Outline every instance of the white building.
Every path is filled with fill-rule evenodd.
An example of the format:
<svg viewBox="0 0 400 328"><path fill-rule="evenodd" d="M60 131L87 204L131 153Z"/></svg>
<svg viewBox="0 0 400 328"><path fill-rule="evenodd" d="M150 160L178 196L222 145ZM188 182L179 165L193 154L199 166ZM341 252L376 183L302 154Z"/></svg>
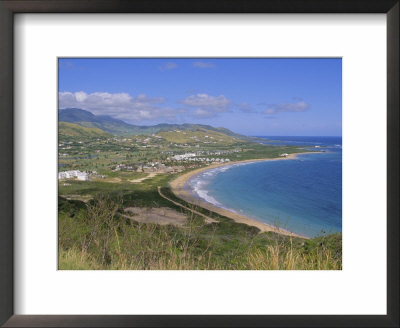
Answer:
<svg viewBox="0 0 400 328"><path fill-rule="evenodd" d="M67 179L77 178L78 180L85 181L89 180L89 174L86 172L82 172L78 170L70 170L72 171L67 171L59 172L58 175L58 180Z"/></svg>
<svg viewBox="0 0 400 328"><path fill-rule="evenodd" d="M176 155L172 157L176 160L180 160L187 159L193 157L197 156L196 155L195 153L186 153L182 155Z"/></svg>
<svg viewBox="0 0 400 328"><path fill-rule="evenodd" d="M68 178L67 177L67 176L66 172L59 172L58 174L58 178L59 180L64 179Z"/></svg>
<svg viewBox="0 0 400 328"><path fill-rule="evenodd" d="M79 172L77 176L77 179L81 181L88 181L89 179L89 174L85 172Z"/></svg>

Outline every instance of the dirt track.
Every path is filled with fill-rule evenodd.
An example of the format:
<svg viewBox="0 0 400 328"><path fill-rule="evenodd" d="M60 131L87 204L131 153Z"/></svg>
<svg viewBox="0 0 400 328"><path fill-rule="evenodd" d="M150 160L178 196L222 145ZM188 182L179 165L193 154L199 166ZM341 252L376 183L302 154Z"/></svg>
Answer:
<svg viewBox="0 0 400 328"><path fill-rule="evenodd" d="M169 198L162 193L161 190L160 186L158 186L158 192L160 196L176 205L189 211L204 218L205 218L205 222L208 223L218 222L218 221L197 211L189 208Z"/></svg>

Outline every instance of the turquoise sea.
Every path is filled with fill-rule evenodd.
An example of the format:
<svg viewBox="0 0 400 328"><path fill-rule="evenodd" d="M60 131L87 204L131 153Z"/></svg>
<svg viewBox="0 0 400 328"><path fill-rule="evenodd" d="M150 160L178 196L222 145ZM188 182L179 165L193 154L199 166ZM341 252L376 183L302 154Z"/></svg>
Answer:
<svg viewBox="0 0 400 328"><path fill-rule="evenodd" d="M341 137L260 137L266 140L261 143L276 145L294 145L313 150L323 150L323 153L300 155L294 159L236 164L208 170L192 177L186 184L185 188L194 195L217 206L237 212L260 221L279 226L293 232L311 237L327 233L341 232L342 228L342 141Z"/></svg>

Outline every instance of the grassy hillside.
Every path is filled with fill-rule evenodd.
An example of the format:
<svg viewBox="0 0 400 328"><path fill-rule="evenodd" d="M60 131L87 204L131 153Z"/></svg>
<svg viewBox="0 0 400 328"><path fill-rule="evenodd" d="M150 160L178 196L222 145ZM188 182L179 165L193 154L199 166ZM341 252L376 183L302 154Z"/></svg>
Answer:
<svg viewBox="0 0 400 328"><path fill-rule="evenodd" d="M135 128L133 128L127 124L122 124L114 122L92 122L80 121L82 122L78 122L78 124L85 127L94 128L100 129L113 135L122 135L120 136L127 135L132 135L137 134L137 132Z"/></svg>
<svg viewBox="0 0 400 328"><path fill-rule="evenodd" d="M84 127L80 125L72 123L63 122L59 122L59 136L76 137L90 138L99 137L110 137L111 135L102 130L98 128L92 128Z"/></svg>
<svg viewBox="0 0 400 328"><path fill-rule="evenodd" d="M229 219L215 215L217 223L207 224L200 218L187 213L187 223L182 227L140 223L121 216L124 200L118 200L100 196L87 204L77 201L69 201L59 198L59 269L74 269L155 270L183 269L194 270L204 269L213 270L340 270L342 266L341 234L324 236L309 240L289 237L270 232L260 234L257 228L236 223Z"/></svg>
<svg viewBox="0 0 400 328"><path fill-rule="evenodd" d="M193 131L187 130L176 130L163 132L159 132L158 135L170 142L176 143L199 144L204 145L211 144L232 144L238 142L238 138L222 133L203 128L199 128Z"/></svg>

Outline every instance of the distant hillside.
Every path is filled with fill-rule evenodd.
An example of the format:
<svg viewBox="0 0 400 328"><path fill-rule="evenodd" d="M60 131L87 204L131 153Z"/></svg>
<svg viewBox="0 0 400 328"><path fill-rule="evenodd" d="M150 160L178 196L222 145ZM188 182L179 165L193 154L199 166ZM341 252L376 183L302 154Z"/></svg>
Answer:
<svg viewBox="0 0 400 328"><path fill-rule="evenodd" d="M103 130L114 135L139 135L137 134L147 135L177 130L196 131L200 129L213 131L242 139L248 139L248 138L224 128L216 128L207 125L193 124L160 124L152 126L144 126L132 125L120 120L107 116L97 116L88 111L76 108L60 109L59 112L59 121L64 122L75 123L85 127L96 128Z"/></svg>
<svg viewBox="0 0 400 328"><path fill-rule="evenodd" d="M97 128L109 133L116 135L123 135L136 134L137 127L126 123L120 120L107 116L97 116L88 111L80 109L74 108L70 108L59 110L59 121L62 122L76 123L82 126L93 128Z"/></svg>
<svg viewBox="0 0 400 328"><path fill-rule="evenodd" d="M61 136L76 137L110 137L111 135L100 129L96 128L92 128L84 127L78 124L63 122L59 122L59 135Z"/></svg>
<svg viewBox="0 0 400 328"><path fill-rule="evenodd" d="M238 137L231 136L223 133L208 129L199 127L194 130L184 130L178 129L170 131L162 131L158 133L158 135L170 142L176 143L199 144L225 144L225 145L234 143L238 141Z"/></svg>
<svg viewBox="0 0 400 328"><path fill-rule="evenodd" d="M233 132L228 129L220 127L216 128L209 125L195 124L190 124L187 123L183 124L159 124L152 127L158 129L157 133L158 132L165 132L177 130L192 131L205 130L216 131L214 132L222 133L226 135L237 137L243 139L247 139L247 137L243 135L239 134Z"/></svg>

